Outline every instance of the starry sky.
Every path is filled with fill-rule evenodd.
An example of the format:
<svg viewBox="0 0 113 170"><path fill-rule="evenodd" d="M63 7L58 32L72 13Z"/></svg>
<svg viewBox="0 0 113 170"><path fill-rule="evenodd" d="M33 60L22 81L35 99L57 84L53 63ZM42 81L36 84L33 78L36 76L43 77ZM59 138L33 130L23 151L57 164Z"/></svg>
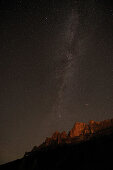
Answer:
<svg viewBox="0 0 113 170"><path fill-rule="evenodd" d="M34 0L30 1L26 0L14 0L16 1L1 0L0 3L0 164L2 164L22 157L26 151L30 151L34 145L39 145L44 141L47 136L51 136L54 131L69 131L72 127L75 121L82 121L87 122L90 120L100 121L106 119L113 118L113 9L112 0L69 0Z"/></svg>

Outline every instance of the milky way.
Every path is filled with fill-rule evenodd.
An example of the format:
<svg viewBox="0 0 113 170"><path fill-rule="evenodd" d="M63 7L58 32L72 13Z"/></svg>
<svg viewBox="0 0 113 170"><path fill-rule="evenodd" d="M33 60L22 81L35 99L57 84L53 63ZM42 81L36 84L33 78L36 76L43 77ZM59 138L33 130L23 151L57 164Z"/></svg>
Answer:
<svg viewBox="0 0 113 170"><path fill-rule="evenodd" d="M68 101L67 99L71 97L71 92L73 87L74 71L76 70L77 71L75 68L77 54L75 54L72 47L73 47L73 42L76 38L76 47L74 48L78 47L78 42L77 38L78 30L78 15L77 11L72 10L71 13L68 18L64 26L65 28L64 36L63 39L64 43L63 60L62 66L56 70L56 76L57 82L59 82L61 78L60 86L58 92L58 94L57 99L52 111L54 115L55 114L56 114L55 117L57 116L59 119L63 119L66 116L67 112L66 108L65 110L66 105L68 105ZM70 96L68 96L69 94ZM63 115L63 118L62 117Z"/></svg>

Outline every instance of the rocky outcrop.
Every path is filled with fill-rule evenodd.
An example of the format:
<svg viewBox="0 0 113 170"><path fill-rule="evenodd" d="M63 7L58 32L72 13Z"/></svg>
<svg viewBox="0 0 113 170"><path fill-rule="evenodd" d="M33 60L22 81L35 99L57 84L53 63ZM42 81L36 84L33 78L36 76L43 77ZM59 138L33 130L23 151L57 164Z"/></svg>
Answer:
<svg viewBox="0 0 113 170"><path fill-rule="evenodd" d="M84 130L86 125L85 123L77 122L73 125L75 126L70 130L69 135L69 137L73 137L83 135L84 134Z"/></svg>
<svg viewBox="0 0 113 170"><path fill-rule="evenodd" d="M113 119L108 119L110 120L99 121L101 122L94 121L92 120L87 123L77 122L76 122L71 130L70 130L68 134L67 135L65 131L61 132L61 133L57 131L50 137L49 138L47 137L45 141L40 147L43 147L52 145L68 143L79 142L84 140L88 140L89 139L96 134L101 133L103 133L103 131L111 127L113 127Z"/></svg>
<svg viewBox="0 0 113 170"><path fill-rule="evenodd" d="M49 138L47 137L44 143L45 143L46 147L47 146L51 144L55 144L56 143L57 144L62 143L66 140L67 136L66 132L64 131L60 133L61 132L55 131L57 132L53 133L52 137Z"/></svg>
<svg viewBox="0 0 113 170"><path fill-rule="evenodd" d="M71 129L69 133L69 137L73 138L74 137L84 135L91 135L99 132L103 130L112 126L113 128L113 119L108 119L110 120L106 120L98 122L91 120L91 122L90 120L88 124L86 123L77 122L75 123L73 128Z"/></svg>
<svg viewBox="0 0 113 170"><path fill-rule="evenodd" d="M57 148L55 147L59 145L62 146L65 144L76 144L82 142L89 141L92 137L92 139L100 137L104 137L106 134L107 136L113 134L113 119L108 119L110 120L99 121L101 122L94 121L92 120L87 123L77 122L76 122L71 130L70 130L68 134L64 131L60 133L61 132L56 131L51 137L47 137L46 139L39 147L35 146L34 147L31 152L26 152L24 156L26 157L27 156L31 155L31 154L36 152L40 150L45 150L46 147L47 151L49 148Z"/></svg>

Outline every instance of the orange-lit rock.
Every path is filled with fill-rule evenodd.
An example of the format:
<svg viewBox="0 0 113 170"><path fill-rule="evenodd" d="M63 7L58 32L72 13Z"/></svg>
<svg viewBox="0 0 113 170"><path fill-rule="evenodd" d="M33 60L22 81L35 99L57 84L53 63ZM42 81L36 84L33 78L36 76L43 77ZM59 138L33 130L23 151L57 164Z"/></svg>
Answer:
<svg viewBox="0 0 113 170"><path fill-rule="evenodd" d="M110 128L111 127L113 127L113 119L109 119L111 120L106 120L98 122L92 120L88 123L76 122L73 127L70 131L69 130L68 136L65 131L61 132L61 133L57 131L51 136L53 137L47 138L46 137L45 143L44 141L43 146L48 146L52 144L53 145L55 144L70 143L74 141L75 142L80 141L86 139L88 139L94 135L98 133L103 133L103 131Z"/></svg>
<svg viewBox="0 0 113 170"><path fill-rule="evenodd" d="M65 131L63 131L60 135L61 139L66 139L67 137L67 135Z"/></svg>
<svg viewBox="0 0 113 170"><path fill-rule="evenodd" d="M72 137L79 136L83 134L84 134L85 124L86 123L76 122L74 125L74 126L69 133L69 136Z"/></svg>
<svg viewBox="0 0 113 170"><path fill-rule="evenodd" d="M90 120L88 124L79 122L76 122L74 126L70 131L69 133L69 137L71 137L71 138L83 135L87 135L94 134L105 129L110 127L113 126L113 119L108 119L110 120L106 120L98 122L91 120L91 122Z"/></svg>
<svg viewBox="0 0 113 170"><path fill-rule="evenodd" d="M53 141L54 140L58 140L57 139L60 134L57 130L52 136Z"/></svg>

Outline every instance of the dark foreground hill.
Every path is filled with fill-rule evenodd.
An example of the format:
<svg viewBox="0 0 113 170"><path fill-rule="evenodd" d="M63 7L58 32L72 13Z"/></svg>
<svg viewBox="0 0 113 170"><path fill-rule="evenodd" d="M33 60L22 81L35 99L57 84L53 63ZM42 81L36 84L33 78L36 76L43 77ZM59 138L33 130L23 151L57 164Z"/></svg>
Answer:
<svg viewBox="0 0 113 170"><path fill-rule="evenodd" d="M62 133L56 132L51 138L47 138L44 143L40 146L38 147L34 147L34 148L31 152L27 152L22 159L17 160L0 166L0 170L61 170L65 169L74 170L81 170L85 169L90 170L97 170L97 169L101 170L105 169L108 170L112 170L113 168L113 119L105 121L100 122L96 122L92 121L89 124L77 123L76 122L74 126L67 136L64 132Z"/></svg>

